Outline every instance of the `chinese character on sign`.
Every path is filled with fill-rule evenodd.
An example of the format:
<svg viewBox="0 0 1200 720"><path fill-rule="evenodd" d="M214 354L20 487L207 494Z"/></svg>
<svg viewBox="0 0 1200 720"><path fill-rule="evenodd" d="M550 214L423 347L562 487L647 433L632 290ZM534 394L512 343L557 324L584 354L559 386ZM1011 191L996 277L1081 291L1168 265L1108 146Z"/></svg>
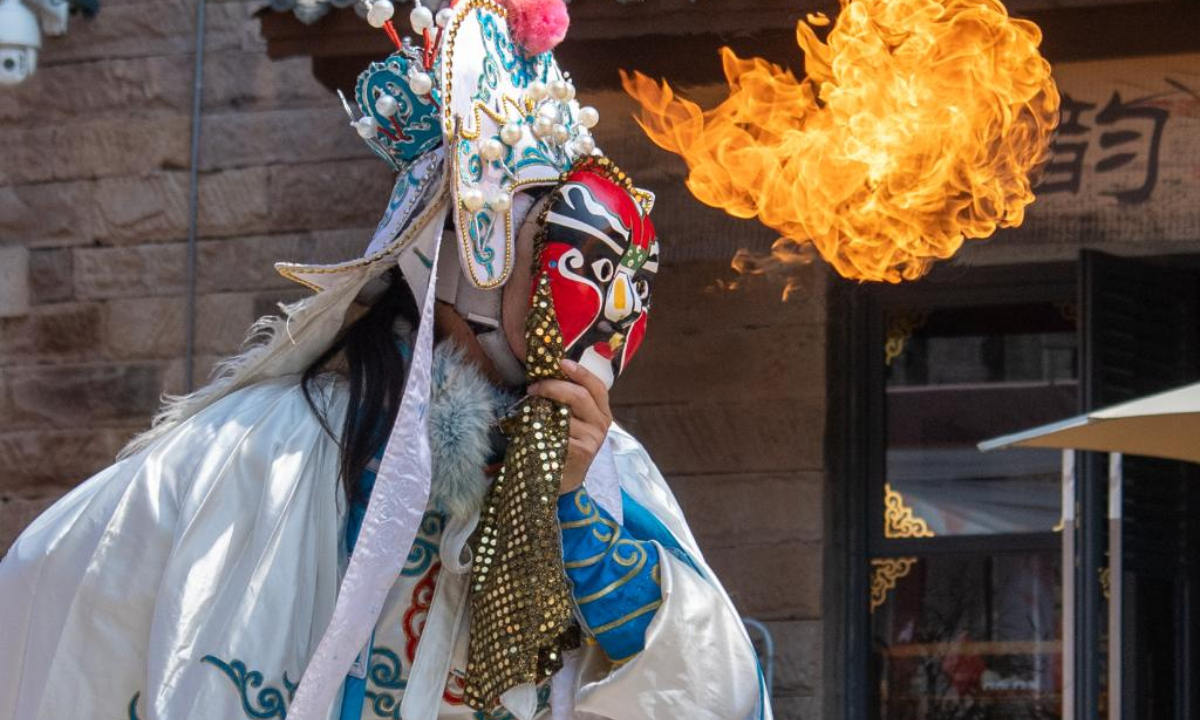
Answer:
<svg viewBox="0 0 1200 720"><path fill-rule="evenodd" d="M1061 121L1055 141L1051 145L1052 157L1045 170L1045 177L1038 189L1039 194L1066 192L1076 195L1080 192L1086 172L1090 169L1105 187L1098 193L1114 197L1122 204L1140 204L1149 200L1157 184L1162 136L1169 113L1166 109L1145 104L1144 100L1124 101L1119 92L1114 92L1107 104L1091 117L1091 125L1084 124L1084 115L1093 112L1098 105L1077 100L1064 93L1061 108Z"/></svg>
<svg viewBox="0 0 1200 720"><path fill-rule="evenodd" d="M1130 188L1104 192L1124 203L1137 204L1147 202L1157 182L1160 146L1164 127L1169 115L1166 109L1132 103L1123 103L1119 92L1114 92L1108 103L1096 116L1097 125L1114 127L1101 133L1099 145L1102 150L1110 152L1096 163L1096 172L1101 173L1112 172L1136 164L1140 151L1145 153L1141 184Z"/></svg>
<svg viewBox="0 0 1200 720"><path fill-rule="evenodd" d="M1045 170L1045 179L1038 188L1039 193L1069 192L1073 194L1078 194L1082 181L1085 154L1088 148L1087 136L1091 128L1082 124L1080 117L1084 113L1095 109L1096 105L1078 101L1068 95L1064 94L1061 101L1060 112L1061 121L1055 138L1051 145L1051 159ZM1065 176L1058 179L1051 179L1056 176Z"/></svg>

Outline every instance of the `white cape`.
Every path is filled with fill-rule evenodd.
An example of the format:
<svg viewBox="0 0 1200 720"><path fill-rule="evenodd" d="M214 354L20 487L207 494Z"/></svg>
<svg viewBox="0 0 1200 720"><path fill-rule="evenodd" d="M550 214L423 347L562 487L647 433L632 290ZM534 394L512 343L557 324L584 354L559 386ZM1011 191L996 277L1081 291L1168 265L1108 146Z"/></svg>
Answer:
<svg viewBox="0 0 1200 720"><path fill-rule="evenodd" d="M104 470L64 497L26 530L0 564L0 720L153 720L283 718L296 686L331 616L344 566L345 501L337 482L338 450L309 408L295 377L285 377L244 388L211 405L137 453ZM733 605L705 563L667 485L636 440L614 426L606 451L592 469L618 477L621 489L658 518L707 577L666 552L661 552L663 603L648 631L646 649L632 660L614 668L596 645L587 646L555 687L554 719L586 713L615 720L736 720L772 717L753 649ZM456 674L444 672L466 635L465 603L454 597L467 576L456 558L441 567L436 597L428 597L417 659L421 671L371 662L362 718L399 717L405 691L404 717L472 717L473 711L448 701ZM405 570L377 626L377 646L411 620L422 576ZM344 393L325 390L332 426L344 411ZM339 718L337 703L327 717Z"/></svg>

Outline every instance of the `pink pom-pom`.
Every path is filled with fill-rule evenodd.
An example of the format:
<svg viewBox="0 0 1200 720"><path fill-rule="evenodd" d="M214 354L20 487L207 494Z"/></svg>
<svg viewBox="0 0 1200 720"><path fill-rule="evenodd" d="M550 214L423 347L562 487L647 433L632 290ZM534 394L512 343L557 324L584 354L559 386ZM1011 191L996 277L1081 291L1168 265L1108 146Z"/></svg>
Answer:
<svg viewBox="0 0 1200 720"><path fill-rule="evenodd" d="M569 25L569 17L564 0L502 0L508 11L508 21L513 39L525 49L527 55L531 57L550 51L564 39Z"/></svg>

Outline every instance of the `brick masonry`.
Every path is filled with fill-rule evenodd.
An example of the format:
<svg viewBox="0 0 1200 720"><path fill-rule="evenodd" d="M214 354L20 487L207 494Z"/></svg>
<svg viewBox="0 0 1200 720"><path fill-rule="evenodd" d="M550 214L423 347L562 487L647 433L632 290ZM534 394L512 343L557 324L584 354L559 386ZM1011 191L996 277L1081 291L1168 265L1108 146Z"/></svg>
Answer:
<svg viewBox="0 0 1200 720"><path fill-rule="evenodd" d="M182 1L112 0L91 23L75 20L67 37L47 40L38 73L26 84L0 92L0 245L6 292L0 319L0 552L50 503L111 461L124 442L146 424L162 393L182 391L192 31L192 5ZM630 119L631 104L616 92L590 96L580 93L603 112L598 138L636 179L660 193L655 220L664 243L665 267L654 297L653 333L613 398L618 418L641 436L668 476L708 556L744 614L766 622L776 640L775 682L781 718L820 717L825 385L825 272L806 269L798 295L781 304L781 285L763 278L731 293L716 282L733 278L727 259L738 246L764 247L774 237L753 223L736 221L692 201L682 186L683 166L650 146ZM251 320L299 292L271 269L274 260L327 261L349 257L363 248L391 189L389 174L348 129L337 98L313 79L307 59L268 60L253 14L266 3L210 2L201 152L197 338L199 380L216 359L236 351Z"/></svg>

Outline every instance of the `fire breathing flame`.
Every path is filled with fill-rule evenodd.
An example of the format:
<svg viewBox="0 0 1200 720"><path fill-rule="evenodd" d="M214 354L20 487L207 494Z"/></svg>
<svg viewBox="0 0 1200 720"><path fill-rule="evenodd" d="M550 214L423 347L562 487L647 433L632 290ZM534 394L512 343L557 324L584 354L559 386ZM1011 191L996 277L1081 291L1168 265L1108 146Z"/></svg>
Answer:
<svg viewBox="0 0 1200 720"><path fill-rule="evenodd" d="M1042 33L1032 22L1011 18L999 0L842 0L841 12L823 44L806 22L797 26L797 41L805 55L806 78L797 79L791 72L759 58L740 59L727 47L721 51L730 96L716 108L704 110L640 73L622 76L625 89L643 107L638 121L655 144L682 157L690 170L686 185L699 200L739 218L756 218L782 235L772 254L796 257L798 246L810 245L842 275L853 279L894 282L918 278L937 260L951 257L967 239L986 238L1002 227L1019 226L1033 197L1031 176L1044 160L1058 118L1059 96L1047 62L1038 51Z"/></svg>
<svg viewBox="0 0 1200 720"><path fill-rule="evenodd" d="M766 276L783 282L782 300L787 301L795 293L803 289L801 270L811 264L815 255L810 244L800 244L781 238L774 242L770 253L754 252L744 248L738 250L731 261L731 266L740 278L731 280L717 279L714 289L730 291L735 291L742 287L743 278Z"/></svg>

